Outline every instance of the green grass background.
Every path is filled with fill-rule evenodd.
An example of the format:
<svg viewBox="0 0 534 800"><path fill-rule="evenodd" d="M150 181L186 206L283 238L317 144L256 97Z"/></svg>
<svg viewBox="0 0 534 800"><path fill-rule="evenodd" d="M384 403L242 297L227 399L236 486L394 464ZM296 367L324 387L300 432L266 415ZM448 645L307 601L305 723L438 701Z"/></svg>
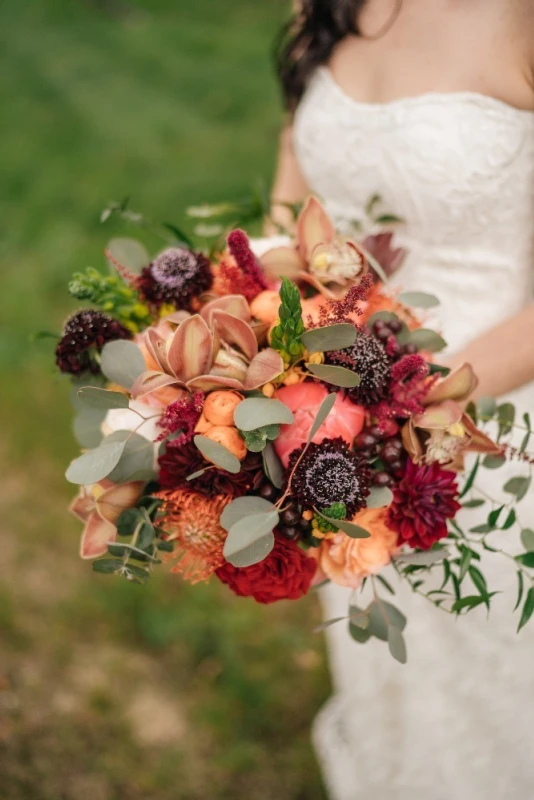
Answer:
<svg viewBox="0 0 534 800"><path fill-rule="evenodd" d="M153 219L181 222L187 204L242 197L258 177L270 181L281 112L270 60L271 42L288 9L284 0L131 0L2 0L0 7L0 343L1 386L0 489L0 754L1 796L7 800L224 800L318 800L324 796L309 740L310 722L329 690L321 639L311 633L318 614L316 599L266 609L236 598L216 583L194 589L163 573L144 589L97 576L77 558L79 526L65 511L73 489L63 479L64 468L77 449L71 435L67 383L56 376L50 342L30 343L30 335L39 329L57 330L73 306L65 289L70 273L87 265L102 266L104 245L113 235L129 235L117 220L99 225L99 213L108 201L132 195L132 206Z"/></svg>

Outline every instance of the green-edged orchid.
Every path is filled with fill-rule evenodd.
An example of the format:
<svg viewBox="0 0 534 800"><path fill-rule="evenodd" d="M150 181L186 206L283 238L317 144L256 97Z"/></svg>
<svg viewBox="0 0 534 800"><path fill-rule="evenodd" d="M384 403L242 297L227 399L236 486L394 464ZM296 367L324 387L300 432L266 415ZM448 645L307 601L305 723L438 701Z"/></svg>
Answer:
<svg viewBox="0 0 534 800"><path fill-rule="evenodd" d="M258 340L265 332L265 326L253 327L249 305L242 295L230 295L212 301L205 305L199 314L184 317L184 312L168 317L165 322L169 335L163 335L155 328L148 329L143 340L154 367L141 374L131 389L132 397L138 399L169 386L181 387L192 392L207 391L223 388L234 389L242 392L256 389L278 377L284 370L284 364L279 354L272 347L259 350Z"/></svg>
<svg viewBox="0 0 534 800"><path fill-rule="evenodd" d="M70 506L70 511L82 521L85 525L80 544L80 556L84 559L94 559L106 554L109 542L114 542L117 538L117 532L116 523L121 513L126 509L134 506L141 496L146 483L138 481L116 484L109 480L105 479L90 486L82 487L79 494Z"/></svg>
<svg viewBox="0 0 534 800"><path fill-rule="evenodd" d="M302 210L297 221L296 247L280 246L267 251L260 260L268 280L277 281L283 276L294 280L307 282L312 285L322 294L328 297L335 297L338 290L346 288L366 271L367 263L359 247L353 241L337 236L333 223L319 201L312 195Z"/></svg>
<svg viewBox="0 0 534 800"><path fill-rule="evenodd" d="M426 407L423 412L410 418L402 430L403 443L411 459L417 464L429 464L435 462L454 467L459 464L463 453L468 452L491 454L501 454L501 448L477 428L470 416L465 412L462 405L472 394L477 387L478 381L470 364L465 363L434 383L428 392L423 402Z"/></svg>

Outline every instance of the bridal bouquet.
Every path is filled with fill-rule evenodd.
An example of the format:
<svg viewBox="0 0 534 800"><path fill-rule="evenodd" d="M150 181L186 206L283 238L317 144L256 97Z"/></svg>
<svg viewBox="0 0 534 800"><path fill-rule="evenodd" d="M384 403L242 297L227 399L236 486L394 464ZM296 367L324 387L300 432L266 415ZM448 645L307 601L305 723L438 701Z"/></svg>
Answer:
<svg viewBox="0 0 534 800"><path fill-rule="evenodd" d="M474 508L491 502L474 496L476 474L481 465L494 466L511 454L505 440L514 423L512 407L484 401L483 408L466 404L478 381L468 363L451 372L434 363L434 354L446 345L439 334L423 326L420 315L437 301L423 292L395 293L387 289L387 274L405 255L391 246L391 234L381 233L359 242L337 236L323 208L313 197L299 214L296 241L269 249L258 259L245 232L233 229L222 247L209 255L177 242L151 260L138 243L125 239L107 255L111 268L105 274L91 268L72 277L69 293L88 306L69 317L56 350L57 367L73 379L74 431L84 452L68 466L67 479L81 488L70 509L82 521L81 557L92 560L93 570L143 583L160 564L193 583L214 577L238 595L264 603L299 598L326 580L353 589L346 620L354 640L382 639L398 661L406 661L403 613L378 593L395 591L382 572L388 566L438 608L458 615L482 604L489 608L493 594L480 568L480 550L498 552L487 541L493 531L509 529L515 522L514 507L492 507L483 523L464 532L457 516L463 506ZM526 552L513 557L520 583L521 626L534 611L531 569L534 565L534 532L522 532ZM530 485L521 476L504 487L513 499L523 497ZM495 442L481 428L493 417L500 427ZM359 593L366 585L373 591L369 604L359 604ZM469 474L463 476L464 458L474 452ZM527 436L518 458L526 459Z"/></svg>

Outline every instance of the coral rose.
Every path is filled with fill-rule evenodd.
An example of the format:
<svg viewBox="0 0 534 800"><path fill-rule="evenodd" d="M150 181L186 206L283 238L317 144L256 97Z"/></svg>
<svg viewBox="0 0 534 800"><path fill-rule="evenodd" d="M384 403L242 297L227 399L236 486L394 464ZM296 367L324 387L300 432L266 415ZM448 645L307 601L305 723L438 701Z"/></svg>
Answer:
<svg viewBox="0 0 534 800"><path fill-rule="evenodd" d="M310 557L295 543L275 534L276 538L274 548L266 559L257 564L243 568L237 568L227 562L216 571L216 576L238 596L253 597L259 603L268 604L284 599L297 600L307 593L317 568L316 560Z"/></svg>
<svg viewBox="0 0 534 800"><path fill-rule="evenodd" d="M213 425L234 426L234 413L235 409L244 399L243 395L231 390L227 391L222 390L212 392L205 398L203 409L203 414L206 420Z"/></svg>
<svg viewBox="0 0 534 800"><path fill-rule="evenodd" d="M290 408L294 415L294 422L289 425L283 425L279 436L274 443L275 451L287 469L290 454L306 442L315 418L321 404L329 393L325 387L317 383L305 382L283 387L277 391L276 397ZM363 429L365 414L364 409L338 393L334 406L312 441L318 444L326 438L332 439L340 437L351 447L355 438Z"/></svg>
<svg viewBox="0 0 534 800"><path fill-rule="evenodd" d="M352 588L358 588L365 577L376 574L391 561L391 557L398 550L396 533L386 525L387 508L364 509L355 516L353 521L367 530L372 535L368 539L354 539L341 532L337 533L334 537L322 541L317 556L319 568L333 583Z"/></svg>
<svg viewBox="0 0 534 800"><path fill-rule="evenodd" d="M220 425L211 427L204 433L204 436L222 445L237 457L241 461L247 456L247 449L245 444L238 432L236 428Z"/></svg>

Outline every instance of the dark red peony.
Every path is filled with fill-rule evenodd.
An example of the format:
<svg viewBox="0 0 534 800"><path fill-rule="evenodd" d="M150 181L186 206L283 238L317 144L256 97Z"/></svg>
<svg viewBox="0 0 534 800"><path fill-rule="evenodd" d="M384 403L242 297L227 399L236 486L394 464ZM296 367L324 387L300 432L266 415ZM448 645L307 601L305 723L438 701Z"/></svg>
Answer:
<svg viewBox="0 0 534 800"><path fill-rule="evenodd" d="M389 509L387 523L390 528L399 534L399 545L407 544L411 547L426 550L431 548L434 543L448 535L447 520L454 518L461 506L457 501L458 489L455 472L443 469L436 463L426 466L417 466L409 459L402 478L394 490L394 499Z"/></svg>
<svg viewBox="0 0 534 800"><path fill-rule="evenodd" d="M308 592L317 568L317 561L310 557L293 542L276 535L275 545L268 557L258 564L243 568L236 568L227 562L216 571L216 576L238 596L252 597L259 603L268 604L285 599L297 600Z"/></svg>

